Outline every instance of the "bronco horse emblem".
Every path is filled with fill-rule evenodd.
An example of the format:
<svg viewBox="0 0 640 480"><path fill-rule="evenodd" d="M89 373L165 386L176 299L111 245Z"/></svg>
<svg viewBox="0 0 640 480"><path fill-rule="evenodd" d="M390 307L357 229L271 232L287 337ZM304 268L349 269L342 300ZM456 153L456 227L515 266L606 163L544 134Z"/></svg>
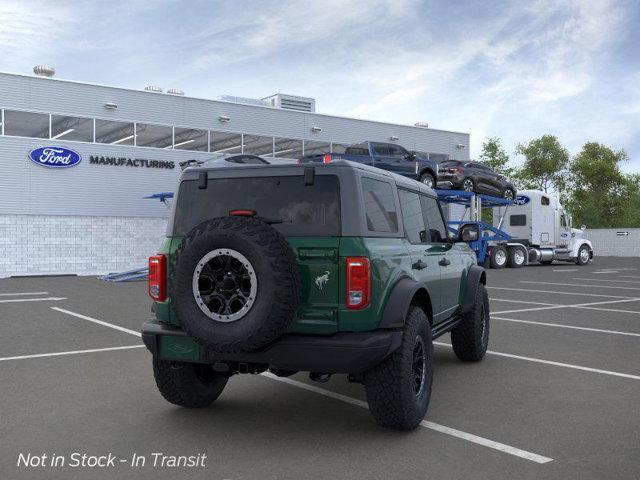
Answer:
<svg viewBox="0 0 640 480"><path fill-rule="evenodd" d="M315 278L315 282L319 290L323 290L323 288L329 280L330 271L325 271L325 273Z"/></svg>

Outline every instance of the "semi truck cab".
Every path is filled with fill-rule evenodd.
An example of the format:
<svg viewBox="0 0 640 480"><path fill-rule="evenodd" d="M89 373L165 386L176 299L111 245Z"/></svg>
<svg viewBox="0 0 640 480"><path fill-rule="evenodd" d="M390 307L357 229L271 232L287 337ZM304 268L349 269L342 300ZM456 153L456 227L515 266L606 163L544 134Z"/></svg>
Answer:
<svg viewBox="0 0 640 480"><path fill-rule="evenodd" d="M526 246L528 250L528 261L548 264L555 260L562 261L574 261L579 264L585 264L593 259L593 249L591 243L583 237L585 226L581 229L573 229L570 215L564 209L557 198L539 190L523 190L518 193L513 205L506 210L502 208L497 208L498 214L493 217L494 226L499 227L502 220L501 229L512 237L512 242L519 243Z"/></svg>

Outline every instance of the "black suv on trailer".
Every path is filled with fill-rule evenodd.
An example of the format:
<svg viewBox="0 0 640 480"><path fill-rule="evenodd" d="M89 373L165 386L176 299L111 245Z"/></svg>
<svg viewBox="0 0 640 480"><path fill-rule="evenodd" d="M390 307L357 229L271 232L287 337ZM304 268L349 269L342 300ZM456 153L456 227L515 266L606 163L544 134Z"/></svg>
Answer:
<svg viewBox="0 0 640 480"><path fill-rule="evenodd" d="M501 197L508 199L515 199L516 193L516 188L504 176L497 173L488 167L478 162L466 162L455 160L446 160L439 164L438 188L446 188L486 194Z"/></svg>

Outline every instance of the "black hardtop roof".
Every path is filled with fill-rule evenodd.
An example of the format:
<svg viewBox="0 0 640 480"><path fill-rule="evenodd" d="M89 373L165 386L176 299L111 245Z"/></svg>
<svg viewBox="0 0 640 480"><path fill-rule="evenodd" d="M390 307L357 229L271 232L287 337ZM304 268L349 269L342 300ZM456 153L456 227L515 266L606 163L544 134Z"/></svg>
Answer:
<svg viewBox="0 0 640 480"><path fill-rule="evenodd" d="M188 167L182 173L182 177L195 177L194 173L205 171L215 177L215 172L225 172L224 176L228 178L230 172L237 172L241 176L250 176L252 171L260 172L260 176L269 176L264 173L272 171L274 175L280 175L303 174L305 168L315 168L317 173L329 173L334 170L348 169L352 169L370 173L380 177L385 177L394 182L397 186L415 190L419 190L435 195L434 191L416 180L378 168L356 162L345 160L336 160L326 164L320 163L314 164L307 163L303 164L285 163L258 165L260 164L205 163Z"/></svg>

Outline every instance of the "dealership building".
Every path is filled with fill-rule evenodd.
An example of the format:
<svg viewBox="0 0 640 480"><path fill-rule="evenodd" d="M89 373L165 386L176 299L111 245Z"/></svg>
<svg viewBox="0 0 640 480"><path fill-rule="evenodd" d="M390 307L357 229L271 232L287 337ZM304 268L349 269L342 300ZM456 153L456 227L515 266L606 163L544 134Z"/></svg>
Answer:
<svg viewBox="0 0 640 480"><path fill-rule="evenodd" d="M88 275L122 271L144 266L148 256L154 253L165 233L168 209L160 200L143 198L155 193L173 191L181 169L179 163L192 159L207 160L219 154L243 153L294 159L307 154L344 151L345 146L365 140L396 143L439 160L447 158L465 160L469 159L469 134L434 129L420 123L414 126L385 123L316 113L314 99L278 94L262 99L223 97L215 100L189 97L179 90L163 91L155 86L136 90L54 79L50 67L36 67L34 76L0 73L0 188L2 195L0 206L0 276L73 274Z"/></svg>

